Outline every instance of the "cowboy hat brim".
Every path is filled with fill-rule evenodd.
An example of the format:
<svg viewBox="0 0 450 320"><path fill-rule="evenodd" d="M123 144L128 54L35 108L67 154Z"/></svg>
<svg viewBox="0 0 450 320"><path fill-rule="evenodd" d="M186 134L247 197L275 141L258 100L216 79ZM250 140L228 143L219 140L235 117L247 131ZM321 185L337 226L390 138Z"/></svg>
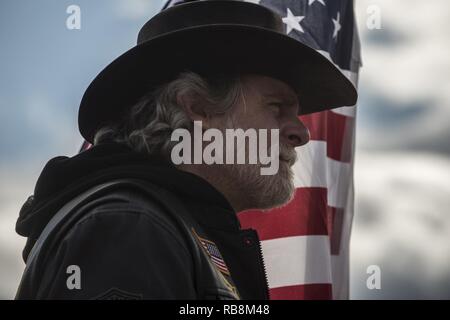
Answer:
<svg viewBox="0 0 450 320"><path fill-rule="evenodd" d="M96 131L104 125L115 123L125 116L130 107L152 88L172 80L181 72L187 70L207 75L223 72L236 72L262 74L276 78L290 85L299 97L300 106L299 115L321 111L337 107L355 105L358 93L353 85L329 60L313 49L282 33L255 26L226 24L215 24L191 27L163 34L136 46L123 54L103 69L88 87L82 99L79 111L79 126L81 134L87 141L92 142Z"/></svg>

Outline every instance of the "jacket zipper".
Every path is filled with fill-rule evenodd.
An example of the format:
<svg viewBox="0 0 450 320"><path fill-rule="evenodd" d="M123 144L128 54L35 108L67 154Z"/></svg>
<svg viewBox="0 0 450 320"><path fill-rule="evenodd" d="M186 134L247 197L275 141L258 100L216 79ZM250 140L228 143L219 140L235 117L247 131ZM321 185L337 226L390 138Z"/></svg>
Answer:
<svg viewBox="0 0 450 320"><path fill-rule="evenodd" d="M255 236L257 242L259 253L260 259L261 265L262 263L262 268L264 279L264 283L265 295L268 300L270 300L270 292L268 282L267 274L266 270L266 266L264 260L261 243L259 239L259 237L256 230L252 229L254 230L252 230Z"/></svg>

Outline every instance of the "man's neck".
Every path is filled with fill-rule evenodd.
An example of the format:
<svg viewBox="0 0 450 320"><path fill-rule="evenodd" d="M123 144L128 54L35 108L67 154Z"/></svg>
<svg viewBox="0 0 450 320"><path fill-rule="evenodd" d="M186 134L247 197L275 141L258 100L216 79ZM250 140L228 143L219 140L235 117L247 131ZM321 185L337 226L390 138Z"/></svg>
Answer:
<svg viewBox="0 0 450 320"><path fill-rule="evenodd" d="M184 164L175 166L180 170L185 171L196 175L204 179L208 182L224 196L233 208L235 212L239 212L247 209L248 207L245 202L242 198L243 193L239 189L235 182L230 181L229 177L224 175L222 170L212 165L182 165Z"/></svg>

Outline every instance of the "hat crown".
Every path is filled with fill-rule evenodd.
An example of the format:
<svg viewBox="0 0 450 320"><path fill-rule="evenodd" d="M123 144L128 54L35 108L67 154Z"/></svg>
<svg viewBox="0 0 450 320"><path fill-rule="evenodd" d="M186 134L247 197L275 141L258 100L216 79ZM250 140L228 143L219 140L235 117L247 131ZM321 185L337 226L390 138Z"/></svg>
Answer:
<svg viewBox="0 0 450 320"><path fill-rule="evenodd" d="M282 33L284 32L282 20L278 14L266 7L252 3L240 1L218 0L199 0L176 5L160 12L147 22L141 29L138 35L137 43L140 44L162 35L165 34L188 28L211 25L246 25L256 27L263 28Z"/></svg>

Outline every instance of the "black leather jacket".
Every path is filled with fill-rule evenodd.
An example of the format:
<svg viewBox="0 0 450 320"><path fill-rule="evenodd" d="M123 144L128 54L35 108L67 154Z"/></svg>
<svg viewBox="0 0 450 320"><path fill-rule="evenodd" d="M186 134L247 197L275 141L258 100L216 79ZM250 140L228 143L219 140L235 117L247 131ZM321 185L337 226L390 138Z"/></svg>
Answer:
<svg viewBox="0 0 450 320"><path fill-rule="evenodd" d="M254 229L241 230L236 214L214 192L213 188L204 180L170 167L161 167L143 175L143 167L134 166L132 170L128 167L125 175L115 174L120 179L113 179L106 174L89 188L82 189L72 201L66 200L59 212L64 211L64 206L71 202L75 207L67 212L61 220L48 230L40 230L40 241L35 238L32 244L39 248L26 255L28 262L16 298L21 299L268 299L268 289L258 236ZM185 194L180 192L180 187L189 188ZM54 213L49 223L56 219ZM100 189L98 181L102 181L103 185Z"/></svg>

